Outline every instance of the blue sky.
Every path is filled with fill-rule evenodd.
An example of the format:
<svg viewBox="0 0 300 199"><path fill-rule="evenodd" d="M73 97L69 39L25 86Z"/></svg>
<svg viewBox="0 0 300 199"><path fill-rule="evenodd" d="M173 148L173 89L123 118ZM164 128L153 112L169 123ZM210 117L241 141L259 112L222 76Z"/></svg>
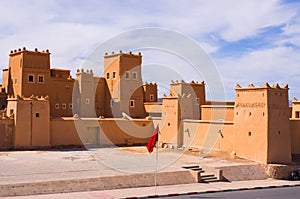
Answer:
<svg viewBox="0 0 300 199"><path fill-rule="evenodd" d="M156 27L175 31L185 35L200 44L210 56L221 76L226 90L226 97L229 101L234 99L234 88L237 83L246 86L251 83L261 85L266 82L272 84L279 83L280 85L289 84L290 88L290 98L295 97L300 98L300 42L300 1L268 0L264 1L258 0L245 1L233 0L192 0L130 1L105 1L89 0L85 1L77 0L50 0L46 1L30 0L1 0L0 13L0 68L7 68L9 50L25 46L29 49L50 49L52 67L68 68L74 71L82 66L85 59L99 45L109 39L123 32L139 28ZM160 61L167 57L163 52ZM189 75L185 75L183 79L190 80ZM156 51L155 55L160 56Z"/></svg>

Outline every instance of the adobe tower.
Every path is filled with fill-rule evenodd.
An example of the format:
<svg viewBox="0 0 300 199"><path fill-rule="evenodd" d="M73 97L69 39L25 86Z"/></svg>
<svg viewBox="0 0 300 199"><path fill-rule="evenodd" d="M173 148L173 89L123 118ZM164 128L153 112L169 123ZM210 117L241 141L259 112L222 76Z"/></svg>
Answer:
<svg viewBox="0 0 300 199"><path fill-rule="evenodd" d="M235 135L234 142L234 152L237 156L252 160L268 163L287 163L291 162L291 137L289 119L288 92L288 86L281 87L277 84L271 87L267 83L260 87L256 87L252 84L245 88L241 88L238 84L236 88L235 115L234 116L234 131Z"/></svg>
<svg viewBox="0 0 300 199"><path fill-rule="evenodd" d="M144 93L143 89L141 71L142 57L141 53L137 54L127 53L123 53L121 50L118 54L113 52L110 54L105 53L104 60L104 73L111 96L111 105L113 117L121 117L123 112L132 117L137 118L144 118L146 115L143 103Z"/></svg>

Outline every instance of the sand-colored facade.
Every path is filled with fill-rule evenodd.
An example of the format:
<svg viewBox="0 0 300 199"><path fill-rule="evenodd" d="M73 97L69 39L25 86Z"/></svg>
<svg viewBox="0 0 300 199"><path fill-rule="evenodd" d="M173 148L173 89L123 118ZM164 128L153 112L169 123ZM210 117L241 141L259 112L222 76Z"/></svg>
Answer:
<svg viewBox="0 0 300 199"><path fill-rule="evenodd" d="M300 154L300 103L297 99L293 99L293 105L289 107L288 85L281 87L277 84L273 86L266 84L256 87L251 84L247 87L235 86L236 97L234 102L218 102L206 100L205 82L197 82L171 81L169 94L163 96L162 102L158 102L157 83L143 83L141 71L142 63L142 57L141 53L136 54L119 51L104 55L104 77L95 76L92 70L77 69L75 78L71 78L71 70L51 68L50 55L49 50L41 51L30 51L25 48L10 51L8 68L3 70L0 98L1 117L0 124L0 149L43 148L69 146L96 146L129 145L145 144L152 133L156 125L160 125L159 145L163 147L198 148L203 153L212 149L226 152L236 156L264 163L289 163L293 161L292 156Z"/></svg>

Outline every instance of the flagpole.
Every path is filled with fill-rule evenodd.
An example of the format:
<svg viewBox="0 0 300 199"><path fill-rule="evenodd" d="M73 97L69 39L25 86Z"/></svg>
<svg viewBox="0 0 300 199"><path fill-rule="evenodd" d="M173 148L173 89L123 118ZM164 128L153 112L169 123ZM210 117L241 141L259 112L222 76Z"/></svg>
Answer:
<svg viewBox="0 0 300 199"><path fill-rule="evenodd" d="M158 164L158 142L156 142L156 158L155 173L155 196L157 193L157 178Z"/></svg>

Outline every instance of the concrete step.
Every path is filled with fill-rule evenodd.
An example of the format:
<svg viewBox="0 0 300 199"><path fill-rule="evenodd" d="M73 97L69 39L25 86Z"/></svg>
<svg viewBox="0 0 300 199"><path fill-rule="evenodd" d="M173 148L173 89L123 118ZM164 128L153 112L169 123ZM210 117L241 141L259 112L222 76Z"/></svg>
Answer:
<svg viewBox="0 0 300 199"><path fill-rule="evenodd" d="M200 183L208 183L219 182L219 180L217 179L204 179L206 180L201 180Z"/></svg>
<svg viewBox="0 0 300 199"><path fill-rule="evenodd" d="M219 181L215 175L214 174L204 173L205 174L201 174L201 178L200 183L204 183L217 182Z"/></svg>
<svg viewBox="0 0 300 199"><path fill-rule="evenodd" d="M205 171L198 165L186 165L182 166L182 168L190 170L197 172L201 176L200 183L204 183L217 182L219 181L217 177L213 174L209 173L205 173Z"/></svg>
<svg viewBox="0 0 300 199"><path fill-rule="evenodd" d="M213 174L209 174L204 172L204 174L201 174L201 178L215 177L217 177Z"/></svg>
<svg viewBox="0 0 300 199"><path fill-rule="evenodd" d="M200 166L198 165L186 165L182 166L182 168L187 169L191 169L200 168Z"/></svg>
<svg viewBox="0 0 300 199"><path fill-rule="evenodd" d="M190 170L201 172L205 172L201 169L203 168L191 168Z"/></svg>

